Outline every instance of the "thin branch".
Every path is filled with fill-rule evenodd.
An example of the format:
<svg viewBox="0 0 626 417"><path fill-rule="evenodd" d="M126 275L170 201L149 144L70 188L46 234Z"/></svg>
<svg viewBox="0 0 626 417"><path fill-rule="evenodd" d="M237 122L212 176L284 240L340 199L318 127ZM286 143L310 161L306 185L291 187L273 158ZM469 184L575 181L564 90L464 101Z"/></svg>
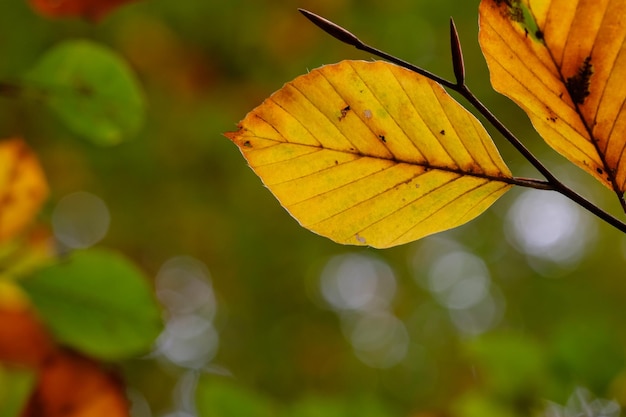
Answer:
<svg viewBox="0 0 626 417"><path fill-rule="evenodd" d="M451 82L419 67L366 44L353 34L340 26L322 17L303 9L298 9L304 16L317 26L336 39L353 46L357 49L365 51L417 73L459 93L495 127L509 143L545 177L547 181L518 178L512 178L511 184L538 189L551 190L558 192L593 214L626 234L626 224L605 211L565 185L540 161L525 146L470 90L465 83L465 71L461 46L453 20L450 24L453 67L457 83Z"/></svg>
<svg viewBox="0 0 626 417"><path fill-rule="evenodd" d="M367 52L401 66L426 77L440 84L450 88L455 88L456 84L440 77L428 71L373 47L364 43L353 34L340 26L322 17L304 9L298 9L304 16L321 29L336 39L349 45L353 46L357 49Z"/></svg>

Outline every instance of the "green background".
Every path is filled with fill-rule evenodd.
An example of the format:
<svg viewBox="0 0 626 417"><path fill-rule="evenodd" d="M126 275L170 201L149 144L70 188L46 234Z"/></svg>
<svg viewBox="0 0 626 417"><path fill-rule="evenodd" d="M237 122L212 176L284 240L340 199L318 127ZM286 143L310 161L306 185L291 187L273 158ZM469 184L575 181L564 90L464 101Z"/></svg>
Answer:
<svg viewBox="0 0 626 417"><path fill-rule="evenodd" d="M249 168L234 145L222 136L273 91L305 71L344 59L373 58L327 36L297 12L297 6L310 9L350 29L363 40L451 80L448 18L454 17L464 49L469 87L543 160L567 182L608 209L617 213L616 198L548 148L532 129L524 113L489 87L488 72L478 46L478 1L370 1L168 0L145 0L125 6L95 25L74 19L50 21L36 15L21 1L4 3L0 15L0 78L13 81L28 71L46 50L66 39L89 39L107 45L125 58L142 83L147 104L146 123L135 138L117 146L101 148L77 137L38 101L23 97L0 99L0 137L23 136L41 158L53 193L41 217L47 223L58 201L69 193L83 190L101 197L110 211L111 225L101 245L122 251L153 278L172 257L182 256L200 268L213 296L195 306L208 319L219 342L202 362L175 364L159 352L122 363L136 416L163 415L179 410L194 413L194 395L199 398L196 411L206 416L431 416L519 416L540 413L548 400L563 404L579 385L598 396L626 402L624 306L626 302L626 238L619 232L567 204L573 216L565 238L555 232L543 237L561 244L530 253L513 240L511 210L525 190L514 189L485 214L466 226L404 246L382 251L339 246L304 229L285 212ZM357 259L393 272L396 291L384 308L403 323L403 356L390 367L362 360L349 337L363 311L333 309L320 293L320 279L332 259ZM452 272L437 261L458 252L471 261L456 263L461 273L487 274L494 321L479 332L460 326L466 310L451 308L432 287L451 278ZM512 171L519 176L538 176L499 136L493 137ZM520 213L538 212L550 217L564 202L544 191L546 205L536 198L521 208ZM565 246L578 242L573 256ZM182 344L193 353L194 340ZM363 337L375 337L375 330L366 330ZM543 220L539 215L523 227ZM352 254L362 258L335 258Z"/></svg>

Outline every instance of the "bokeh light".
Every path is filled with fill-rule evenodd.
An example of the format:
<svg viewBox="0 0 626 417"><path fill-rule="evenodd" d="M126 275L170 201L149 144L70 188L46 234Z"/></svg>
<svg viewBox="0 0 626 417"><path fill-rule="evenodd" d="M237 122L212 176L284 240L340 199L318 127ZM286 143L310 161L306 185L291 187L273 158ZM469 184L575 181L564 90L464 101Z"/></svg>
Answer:
<svg viewBox="0 0 626 417"><path fill-rule="evenodd" d="M406 355L409 345L409 336L404 324L389 311L397 288L395 273L386 262L369 256L358 254L346 254L330 258L320 276L320 290L324 298L340 317L345 337L351 344L357 357L368 366L376 368L388 368L402 361Z"/></svg>
<svg viewBox="0 0 626 417"><path fill-rule="evenodd" d="M70 249L83 249L92 246L105 237L108 231L110 223L110 216L109 211L104 201L97 196L87 192L80 191L66 195L57 203L52 214L51 221L55 237L61 244Z"/></svg>
<svg viewBox="0 0 626 417"><path fill-rule="evenodd" d="M213 320L217 310L217 305L210 279L209 271L203 263L189 256L178 256L170 259L163 264L155 280L157 296L166 309L166 321L165 328L157 340L156 351L171 362L185 368L196 369L202 368L212 360L218 351L219 341L219 335L213 324Z"/></svg>
<svg viewBox="0 0 626 417"><path fill-rule="evenodd" d="M503 315L506 303L496 285L492 282L490 273L485 261L465 248L460 243L446 238L436 237L430 240L429 244L420 246L410 258L410 262L416 282L430 293L437 303L448 310L449 319L461 335L477 335L491 329L499 323Z"/></svg>
<svg viewBox="0 0 626 417"><path fill-rule="evenodd" d="M409 336L405 326L398 318L388 312L370 312L358 316L351 320L343 320L344 330L354 349L356 356L367 365L376 368L388 368L397 364L405 358L409 345Z"/></svg>
<svg viewBox="0 0 626 417"><path fill-rule="evenodd" d="M396 278L390 267L385 263L377 259L358 254L350 254L334 257L329 260L321 275L321 291L324 298L334 309L343 310L369 310L384 309L388 307L396 293Z"/></svg>
<svg viewBox="0 0 626 417"><path fill-rule="evenodd" d="M564 266L576 264L585 253L585 247L589 246L596 233L595 224L590 221L589 216L581 214L581 209L573 203L557 193L537 190L527 190L520 194L510 208L506 218L506 230L509 241L521 252L530 256L560 264Z"/></svg>
<svg viewBox="0 0 626 417"><path fill-rule="evenodd" d="M440 302L445 306L451 309L463 309L471 307L479 303L487 296L490 283L489 273L482 259L470 253L460 250L443 255L435 260L431 266L428 276L429 288Z"/></svg>

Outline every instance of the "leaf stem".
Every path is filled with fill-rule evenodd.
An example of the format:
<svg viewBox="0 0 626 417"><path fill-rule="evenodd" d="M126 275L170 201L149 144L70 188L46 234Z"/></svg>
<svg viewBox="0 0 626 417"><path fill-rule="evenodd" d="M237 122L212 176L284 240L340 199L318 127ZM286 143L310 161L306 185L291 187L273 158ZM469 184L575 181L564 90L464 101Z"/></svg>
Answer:
<svg viewBox="0 0 626 417"><path fill-rule="evenodd" d="M342 27L324 18L304 9L297 9L309 20L337 40L353 46L357 49L367 52L417 73L459 93L497 129L509 143L545 177L546 181L514 177L510 184L539 189L556 191L622 232L626 234L626 224L588 200L581 195L564 184L540 161L531 152L471 91L465 83L465 69L460 41L453 20L450 21L451 42L453 66L456 82L449 81L417 66L364 43L356 36Z"/></svg>
<svg viewBox="0 0 626 417"><path fill-rule="evenodd" d="M508 182L514 185L542 190L546 190L555 191L554 187L548 181L530 178L514 177Z"/></svg>

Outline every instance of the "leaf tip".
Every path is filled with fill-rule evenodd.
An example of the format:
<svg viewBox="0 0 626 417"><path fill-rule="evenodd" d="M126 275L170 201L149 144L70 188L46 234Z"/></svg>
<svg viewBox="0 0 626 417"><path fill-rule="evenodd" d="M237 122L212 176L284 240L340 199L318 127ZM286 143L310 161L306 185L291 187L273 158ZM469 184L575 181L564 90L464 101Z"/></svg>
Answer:
<svg viewBox="0 0 626 417"><path fill-rule="evenodd" d="M235 144L241 150L248 149L254 147L249 137L244 137L243 133L246 129L242 126L239 126L237 131L232 131L223 133L223 135Z"/></svg>

